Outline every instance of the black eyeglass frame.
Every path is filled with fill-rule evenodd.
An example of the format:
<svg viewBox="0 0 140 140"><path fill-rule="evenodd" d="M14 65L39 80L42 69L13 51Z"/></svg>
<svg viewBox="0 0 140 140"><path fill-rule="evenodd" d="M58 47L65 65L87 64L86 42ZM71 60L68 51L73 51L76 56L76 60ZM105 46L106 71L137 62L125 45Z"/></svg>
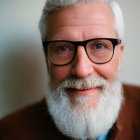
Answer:
<svg viewBox="0 0 140 140"><path fill-rule="evenodd" d="M48 50L48 46L50 43L59 42L65 42L73 44L75 48L75 52L73 57L71 61L65 64L55 64L51 62L52 64L58 66L62 66L70 64L74 59L77 53L77 50L78 46L83 46L88 57L93 63L98 64L103 64L107 63L113 58L114 54L115 46L119 44L121 44L121 40L120 39L112 38L93 38L95 39L91 39L83 41L75 41L63 40L59 40L45 41L42 42L43 47L46 54L47 56ZM92 60L91 59L88 54L87 51L86 46L88 42L92 41L95 40L107 40L111 41L111 42L113 46L113 52L111 57L108 61L100 63L95 62Z"/></svg>

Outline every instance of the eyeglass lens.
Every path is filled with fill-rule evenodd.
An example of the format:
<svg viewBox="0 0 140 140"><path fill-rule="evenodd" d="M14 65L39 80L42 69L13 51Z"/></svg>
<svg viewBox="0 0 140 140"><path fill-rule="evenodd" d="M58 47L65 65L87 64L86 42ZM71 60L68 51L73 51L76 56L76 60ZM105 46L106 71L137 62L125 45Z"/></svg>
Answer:
<svg viewBox="0 0 140 140"><path fill-rule="evenodd" d="M71 62L75 55L76 48L74 43L70 42L60 41L56 41L48 44L48 58L50 59L51 63L58 65L63 65L67 64ZM100 39L98 40L92 40L87 43L85 48L88 56L91 61L95 63L105 63L109 61L112 57L113 53L113 45L111 41L109 40L104 39Z"/></svg>

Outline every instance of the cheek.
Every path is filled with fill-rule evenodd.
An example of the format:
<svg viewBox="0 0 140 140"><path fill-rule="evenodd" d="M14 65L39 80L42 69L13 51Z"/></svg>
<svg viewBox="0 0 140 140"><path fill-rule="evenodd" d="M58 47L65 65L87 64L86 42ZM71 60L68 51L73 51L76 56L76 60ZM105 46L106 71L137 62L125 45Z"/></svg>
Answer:
<svg viewBox="0 0 140 140"><path fill-rule="evenodd" d="M96 68L96 70L100 76L101 76L107 80L110 80L116 78L117 75L118 77L119 61L118 54L116 53L110 62L107 63L102 65L98 65Z"/></svg>
<svg viewBox="0 0 140 140"><path fill-rule="evenodd" d="M70 76L70 67L68 66L57 66L51 65L50 68L51 75L53 79L53 81L56 87L57 85L58 87L58 84L62 82L64 80Z"/></svg>
<svg viewBox="0 0 140 140"><path fill-rule="evenodd" d="M106 79L106 80L110 80L115 78L116 77L118 72L116 67L113 65L108 65L104 64L106 65L101 67L100 69L100 66L97 70L100 76Z"/></svg>

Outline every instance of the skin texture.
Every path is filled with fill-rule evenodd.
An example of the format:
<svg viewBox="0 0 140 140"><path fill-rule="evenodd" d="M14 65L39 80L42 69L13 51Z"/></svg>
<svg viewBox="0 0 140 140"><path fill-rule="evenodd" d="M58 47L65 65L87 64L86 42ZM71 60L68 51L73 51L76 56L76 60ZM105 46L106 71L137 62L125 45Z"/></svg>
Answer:
<svg viewBox="0 0 140 140"><path fill-rule="evenodd" d="M116 32L114 26L114 17L112 12L108 5L104 3L86 3L82 4L82 3L75 6L64 8L50 14L49 16L48 23L48 27L47 40L57 40L61 39L64 40L81 41L93 38L101 37L102 38L117 38ZM111 81L116 75L121 66L122 57L123 49L123 44L119 44L121 45L116 46L115 52L113 57L111 61L105 64L95 64L89 60L87 56L83 46L79 46L77 52L77 54L73 62L67 65L63 66L56 66L48 62L49 73L52 75L54 84L56 87L64 80L74 75L80 78L85 78L88 76L100 76L109 81ZM97 88L95 89L84 90L80 91L75 89L76 90L69 91L69 94L74 94L78 96L83 96L83 95L85 91L85 95L92 94L93 94L92 98L89 99L87 103L88 103L89 107L91 106L95 106L98 100L99 95L101 90Z"/></svg>

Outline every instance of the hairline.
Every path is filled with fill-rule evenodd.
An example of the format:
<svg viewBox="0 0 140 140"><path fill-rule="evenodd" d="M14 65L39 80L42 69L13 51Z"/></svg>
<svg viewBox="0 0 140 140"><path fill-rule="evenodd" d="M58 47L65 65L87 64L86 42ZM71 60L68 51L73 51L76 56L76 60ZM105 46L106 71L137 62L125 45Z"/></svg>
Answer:
<svg viewBox="0 0 140 140"><path fill-rule="evenodd" d="M69 5L64 5L53 7L49 9L47 9L44 7L43 11L39 24L39 28L41 33L42 41L45 41L47 36L48 20L49 15L53 12L57 12L56 11L61 9L64 8L74 6L81 3L103 3L107 4L112 12L112 13L114 17L114 29L118 38L121 39L123 39L124 29L123 29L124 27L123 26L125 25L119 25L122 27L120 27L122 30L121 34L120 36L119 29L117 19L119 17L115 17L117 16L116 11L116 7L118 11L119 9L120 14L119 12L120 16L122 16L122 12L119 6L116 2L112 1L108 0L110 1L97 0L89 1L84 0L86 1L79 2L79 1ZM120 18L122 21L123 24L123 17L120 17ZM45 5L46 7L46 4Z"/></svg>

